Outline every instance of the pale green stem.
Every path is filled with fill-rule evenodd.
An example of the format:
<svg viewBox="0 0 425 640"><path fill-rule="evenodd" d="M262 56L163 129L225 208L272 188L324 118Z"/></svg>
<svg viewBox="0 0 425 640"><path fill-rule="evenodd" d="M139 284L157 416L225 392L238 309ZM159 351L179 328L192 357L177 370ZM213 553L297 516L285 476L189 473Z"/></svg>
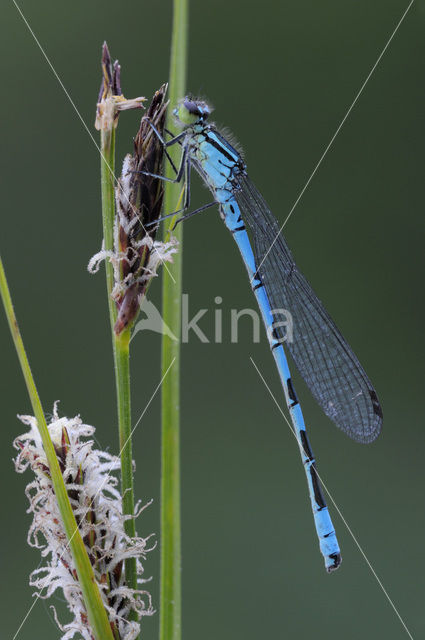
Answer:
<svg viewBox="0 0 425 640"><path fill-rule="evenodd" d="M15 314L2 262L0 257L0 291L9 325L27 388L47 459L56 498L76 570L91 628L97 640L113 640L113 635L89 558L79 531L70 503L55 451L48 429L41 403L32 374Z"/></svg>
<svg viewBox="0 0 425 640"><path fill-rule="evenodd" d="M161 481L161 574L160 597L160 640L181 640L181 529L180 504L180 343L163 334L162 345L162 371L164 378L162 386L162 458ZM169 86L169 97L172 109L185 92L186 84L188 18L188 0L174 0L173 23ZM175 231L179 244L179 252L163 272L163 320L176 336L180 337L181 329L182 265L182 255L183 225L179 225ZM181 191L181 185L166 183L165 189L164 208L165 214L174 211ZM169 149L173 159L178 166L179 155L178 144ZM168 177L174 177L169 166L167 172Z"/></svg>
<svg viewBox="0 0 425 640"><path fill-rule="evenodd" d="M113 266L106 260L106 275L108 302L111 327L117 399L119 436L121 465L121 484L123 511L124 515L134 515L134 499L131 428L131 406L129 353L130 330L125 330L118 336L113 332L117 316L117 311L115 303L111 298L111 294L114 283ZM115 209L114 185L115 157L115 130L113 126L109 129L101 129L101 175L102 209L104 244L106 251L114 251L114 231ZM125 562L126 584L133 589L137 589L137 581L136 558L127 558ZM136 535L134 518L125 520L125 531L132 539ZM134 611L130 619L137 619Z"/></svg>
<svg viewBox="0 0 425 640"><path fill-rule="evenodd" d="M106 251L113 251L114 247L115 194L115 129L113 125L109 128L101 129L101 186L104 247ZM112 330L116 320L117 314L116 306L110 295L114 285L114 275L112 263L105 259L106 276L108 299L108 304L110 319Z"/></svg>

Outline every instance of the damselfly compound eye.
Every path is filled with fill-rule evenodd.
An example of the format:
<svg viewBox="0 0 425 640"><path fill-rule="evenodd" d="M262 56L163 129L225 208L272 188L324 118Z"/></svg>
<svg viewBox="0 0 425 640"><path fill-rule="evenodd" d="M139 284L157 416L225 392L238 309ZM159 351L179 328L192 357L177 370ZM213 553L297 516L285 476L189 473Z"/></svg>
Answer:
<svg viewBox="0 0 425 640"><path fill-rule="evenodd" d="M212 110L210 106L205 102L200 100L196 100L188 96L186 96L177 106L173 111L173 113L176 117L179 123L188 126L198 123L204 122L209 116Z"/></svg>
<svg viewBox="0 0 425 640"><path fill-rule="evenodd" d="M208 104L202 101L198 101L190 99L191 98L185 97L183 105L191 115L199 116L198 117L203 120L206 119L210 114L210 108Z"/></svg>

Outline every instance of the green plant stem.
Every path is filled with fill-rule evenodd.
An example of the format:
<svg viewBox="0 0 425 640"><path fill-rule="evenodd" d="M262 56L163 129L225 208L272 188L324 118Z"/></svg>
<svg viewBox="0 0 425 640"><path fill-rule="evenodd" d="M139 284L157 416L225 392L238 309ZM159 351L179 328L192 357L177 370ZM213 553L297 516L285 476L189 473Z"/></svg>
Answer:
<svg viewBox="0 0 425 640"><path fill-rule="evenodd" d="M114 177L115 175L115 129L112 124L111 128L101 129L101 179L102 213L104 245L106 251L113 251L114 247L114 227L115 205ZM117 314L116 306L110 295L114 285L114 276L112 264L107 260L105 261L108 304L112 332L116 320ZM114 346L115 342L113 338Z"/></svg>
<svg viewBox="0 0 425 640"><path fill-rule="evenodd" d="M129 359L130 329L126 329L119 336L115 336L115 347L114 352L119 424L119 438L121 457L121 478L123 509L124 514L134 514L134 497L132 451L131 397L130 386L130 364ZM130 558L125 560L126 583L133 589L137 589L137 579L136 558ZM125 532L132 538L136 537L135 521L133 517L125 521Z"/></svg>
<svg viewBox="0 0 425 640"><path fill-rule="evenodd" d="M2 261L0 257L0 291L9 325L27 388L49 466L52 481L59 509L77 573L91 627L97 640L113 640L113 635L95 578L92 566L89 559L74 516L53 444L49 433L41 403L32 374L14 311L12 302Z"/></svg>
<svg viewBox="0 0 425 640"><path fill-rule="evenodd" d="M121 462L121 484L123 511L124 515L134 515L134 495L132 457L130 376L129 355L130 330L126 330L117 336L114 331L117 314L116 304L111 297L114 280L113 268L110 262L106 260L106 278L108 302L112 337L118 413L118 424ZM113 127L101 130L101 176L102 210L104 240L105 250L112 251L114 239L115 199L114 191L115 151L115 131ZM137 589L137 571L135 558L127 558L125 562L126 583L130 588ZM125 531L132 539L136 535L134 518L125 520ZM131 619L136 619L136 613L132 612Z"/></svg>
<svg viewBox="0 0 425 640"><path fill-rule="evenodd" d="M162 341L162 373L164 377L162 387L162 429L161 510L161 574L160 597L160 640L179 640L181 636L181 528L180 505L180 343L164 335ZM174 5L169 85L169 97L172 109L185 92L187 59L188 0L174 0ZM180 338L181 328L182 262L183 225L178 225L175 234L179 242L179 251L170 265L163 272L163 321ZM164 208L166 213L174 211L181 191L181 185L166 183L165 189ZM178 164L179 152L175 145L169 149L174 161ZM168 177L173 177L170 167L166 167Z"/></svg>

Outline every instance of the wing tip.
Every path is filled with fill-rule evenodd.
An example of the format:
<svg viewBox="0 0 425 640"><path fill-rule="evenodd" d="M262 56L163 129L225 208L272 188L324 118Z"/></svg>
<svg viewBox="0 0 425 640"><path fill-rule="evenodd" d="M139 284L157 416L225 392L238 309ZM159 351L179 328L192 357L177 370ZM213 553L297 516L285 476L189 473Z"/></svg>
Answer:
<svg viewBox="0 0 425 640"><path fill-rule="evenodd" d="M356 424L356 428L346 429L344 425L341 428L354 440L363 444L369 444L375 441L381 433L383 421L382 410L379 415L374 412L372 419L368 421L367 425L363 424L360 429Z"/></svg>
<svg viewBox="0 0 425 640"><path fill-rule="evenodd" d="M373 391L375 400L368 405L367 416L363 414L363 420L359 415L357 421L351 412L329 412L327 414L336 425L339 428L355 441L365 444L369 444L376 440L382 431L383 417L383 413L375 392Z"/></svg>

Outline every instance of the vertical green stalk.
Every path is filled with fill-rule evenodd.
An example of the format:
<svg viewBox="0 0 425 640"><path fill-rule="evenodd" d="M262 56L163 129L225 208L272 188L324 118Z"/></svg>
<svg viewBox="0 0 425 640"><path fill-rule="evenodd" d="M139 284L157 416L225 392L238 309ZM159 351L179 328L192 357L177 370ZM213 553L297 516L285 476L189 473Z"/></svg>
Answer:
<svg viewBox="0 0 425 640"><path fill-rule="evenodd" d="M117 317L116 305L111 296L114 281L113 274L113 266L106 260L106 276L108 300L112 337L118 413L118 422L121 464L121 483L123 510L124 515L134 515L134 495L132 461L130 376L129 355L130 329L125 330L118 337L113 330ZM115 212L114 184L115 166L115 128L111 122L111 127L101 129L101 182L103 227L105 250L113 251L113 239ZM125 560L126 583L130 588L137 589L137 581L136 558L130 558ZM125 521L125 531L131 538L136 535L134 518ZM131 619L137 619L134 611Z"/></svg>
<svg viewBox="0 0 425 640"><path fill-rule="evenodd" d="M115 175L115 127L112 125L101 129L101 185L103 231L105 250L109 251L113 251L114 231L115 205L114 177ZM105 260L109 312L112 331L116 320L117 313L115 304L110 295L114 285L113 265L107 260ZM116 343L113 339L113 347Z"/></svg>
<svg viewBox="0 0 425 640"><path fill-rule="evenodd" d="M123 514L134 514L134 488L133 483L131 406L130 383L130 360L129 355L130 329L126 329L118 336L114 335L114 354L119 424L119 438L121 457L121 481L123 508ZM125 561L126 582L129 587L137 590L137 579L136 558L130 558ZM135 521L133 517L125 521L125 532L132 538L136 537ZM132 619L137 619L136 612L132 612Z"/></svg>
<svg viewBox="0 0 425 640"><path fill-rule="evenodd" d="M48 429L40 400L19 329L12 302L1 257L0 260L0 292L12 336L29 395L47 459L54 489L67 538L77 572L79 582L92 631L97 640L113 640L113 635L89 559L72 510L55 451Z"/></svg>
<svg viewBox="0 0 425 640"><path fill-rule="evenodd" d="M180 508L180 344L164 334L162 341L162 372L165 377L162 386L162 445L161 494L161 574L160 597L160 640L179 640L181 636L181 533ZM184 95L186 87L188 14L188 0L174 0L174 5L169 86L169 97L172 109ZM175 234L180 244L178 252L173 261L163 273L163 319L177 337L181 336L182 257L183 225L178 225ZM164 203L165 214L175 211L182 185L166 183ZM179 156L178 145L174 145L170 150L173 159L178 166ZM168 177L175 177L168 165L167 170Z"/></svg>

